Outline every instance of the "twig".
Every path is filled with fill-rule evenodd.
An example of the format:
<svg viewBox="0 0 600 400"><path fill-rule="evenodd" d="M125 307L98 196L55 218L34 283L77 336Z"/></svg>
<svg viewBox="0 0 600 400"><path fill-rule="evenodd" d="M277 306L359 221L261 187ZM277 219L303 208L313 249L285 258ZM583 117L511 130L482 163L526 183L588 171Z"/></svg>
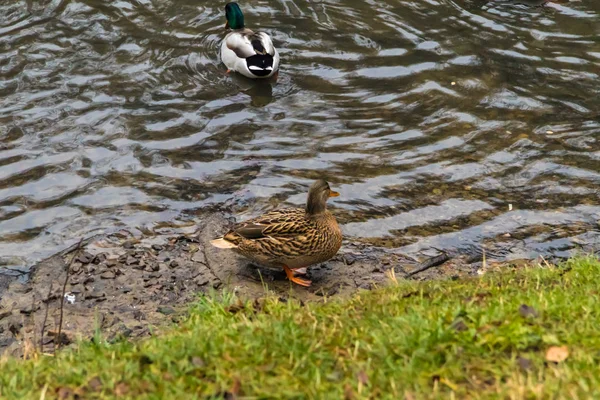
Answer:
<svg viewBox="0 0 600 400"><path fill-rule="evenodd" d="M35 348L37 340L36 336L35 321L35 303L36 297L34 292L32 296L31 312L30 317L31 317L32 333L33 336L31 340L32 340L33 352L35 358Z"/></svg>
<svg viewBox="0 0 600 400"><path fill-rule="evenodd" d="M40 352L43 353L43 349L44 333L48 315L49 308L50 298L52 291L52 289L53 281L51 281L49 286L48 295L46 299L46 304L44 317L43 322L41 329L40 346Z"/></svg>
<svg viewBox="0 0 600 400"><path fill-rule="evenodd" d="M442 253L440 256L433 257L421 264L421 266L405 275L406 279L431 268L442 264L449 260L450 258L446 253Z"/></svg>
<svg viewBox="0 0 600 400"><path fill-rule="evenodd" d="M62 329L64 309L64 300L67 284L73 262L74 264L75 258L79 255L83 239L81 238L75 251L71 259L71 260L67 266L65 273L65 278L62 289L61 296L60 314L58 330L58 342L54 348L56 354L57 347L59 349L62 342Z"/></svg>

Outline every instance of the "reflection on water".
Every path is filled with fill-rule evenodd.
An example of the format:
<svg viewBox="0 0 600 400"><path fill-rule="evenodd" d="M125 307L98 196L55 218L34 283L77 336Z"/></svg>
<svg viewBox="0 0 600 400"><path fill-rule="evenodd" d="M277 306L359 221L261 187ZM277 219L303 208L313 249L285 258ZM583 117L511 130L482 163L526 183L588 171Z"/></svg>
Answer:
<svg viewBox="0 0 600 400"><path fill-rule="evenodd" d="M253 82L226 74L216 55L223 33L223 3L211 1L139 0L45 0L4 2L0 7L0 264L23 269L40 258L94 233L123 229L146 231L185 223L205 211L228 209L249 217L282 204L303 204L307 185L315 178L325 176L342 195L333 204L347 238L384 246L414 256L450 249L496 248L499 257L512 258L539 254L564 255L583 243L594 246L598 238L600 163L599 131L600 2L592 1L569 2L454 0L319 1L257 0L242 2L248 25L271 33L283 59L277 82Z"/></svg>

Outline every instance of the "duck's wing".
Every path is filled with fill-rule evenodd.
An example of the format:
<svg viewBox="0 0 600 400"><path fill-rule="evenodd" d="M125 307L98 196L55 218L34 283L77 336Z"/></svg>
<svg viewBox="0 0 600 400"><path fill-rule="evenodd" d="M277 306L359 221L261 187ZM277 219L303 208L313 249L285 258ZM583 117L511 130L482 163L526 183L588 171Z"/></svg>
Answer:
<svg viewBox="0 0 600 400"><path fill-rule="evenodd" d="M274 57L275 53L275 49L273 45L272 41L270 37L267 33L263 32L258 32L253 35L252 43L254 48L257 52L257 54L268 54Z"/></svg>
<svg viewBox="0 0 600 400"><path fill-rule="evenodd" d="M275 54L275 49L269 35L263 32L253 32L249 30L242 32L234 32L227 36L225 42L227 47L235 53L237 57L246 59L255 55L263 55L268 54L272 56Z"/></svg>
<svg viewBox="0 0 600 400"><path fill-rule="evenodd" d="M246 221L235 226L229 233L224 236L225 239L230 240L235 239L236 236L251 240L286 238L292 238L305 235L314 227L311 221L306 218L306 212L302 209L283 209L270 212L259 217Z"/></svg>

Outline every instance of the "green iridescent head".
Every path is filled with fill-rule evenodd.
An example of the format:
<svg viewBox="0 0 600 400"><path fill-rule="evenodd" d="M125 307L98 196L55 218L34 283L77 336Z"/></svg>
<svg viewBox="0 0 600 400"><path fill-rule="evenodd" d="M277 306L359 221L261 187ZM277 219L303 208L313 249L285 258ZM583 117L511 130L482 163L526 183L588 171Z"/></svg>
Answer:
<svg viewBox="0 0 600 400"><path fill-rule="evenodd" d="M226 28L230 28L234 30L240 29L244 29L244 17L242 12L239 6L236 2L231 2L225 5L225 9L227 22L225 26Z"/></svg>

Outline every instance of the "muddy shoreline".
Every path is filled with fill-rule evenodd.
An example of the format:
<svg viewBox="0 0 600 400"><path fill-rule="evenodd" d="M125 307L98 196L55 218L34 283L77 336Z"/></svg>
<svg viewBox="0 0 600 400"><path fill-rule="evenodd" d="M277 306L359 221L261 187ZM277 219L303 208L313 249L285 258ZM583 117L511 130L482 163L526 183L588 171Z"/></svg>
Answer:
<svg viewBox="0 0 600 400"><path fill-rule="evenodd" d="M172 324L200 294L213 291L234 290L241 298L255 298L263 296L267 290L283 297L293 297L306 301L316 301L326 297L348 295L362 289L371 289L388 283L387 270L393 269L398 278L403 278L425 265L386 250L363 244L345 242L337 256L329 262L309 268L308 277L314 282L310 288L295 287L291 289L284 272L260 269L232 252L214 248L208 242L217 235L223 233L232 222L222 214L215 214L202 220L194 234L182 236L162 235L137 238L112 235L91 238L77 250L72 248L38 263L32 270L30 279L24 283L9 275L0 279L0 353L21 356L34 345L46 352L52 352L56 343L61 300L67 265L75 255L67 280L61 340L66 344L72 343L78 339L91 340L98 329L108 341L120 338L141 338L159 332L161 328ZM410 278L419 280L477 275L482 263L477 257L461 256L432 260L440 265L422 271Z"/></svg>

